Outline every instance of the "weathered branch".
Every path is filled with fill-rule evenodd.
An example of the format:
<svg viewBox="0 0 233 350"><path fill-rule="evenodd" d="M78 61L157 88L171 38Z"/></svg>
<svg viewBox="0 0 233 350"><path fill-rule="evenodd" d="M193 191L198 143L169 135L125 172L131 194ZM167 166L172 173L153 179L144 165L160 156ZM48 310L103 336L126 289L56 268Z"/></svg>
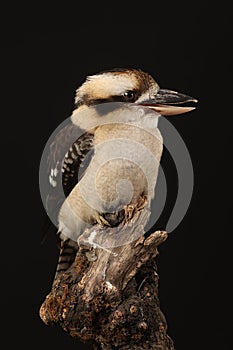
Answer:
<svg viewBox="0 0 233 350"><path fill-rule="evenodd" d="M158 253L157 247L168 237L165 231L157 231L147 236L138 234L143 232L143 225L150 212L145 208L138 208L130 213L128 217L120 227L103 229L97 225L84 232L79 241L79 248L74 263L66 272L59 275L55 279L50 293L41 306L40 315L45 324L56 324L60 326L72 336L84 342L92 342L94 349L138 349L174 350L173 343L167 334L167 327L165 318L160 309L158 294L158 279L155 258ZM121 245L126 240L127 244Z"/></svg>

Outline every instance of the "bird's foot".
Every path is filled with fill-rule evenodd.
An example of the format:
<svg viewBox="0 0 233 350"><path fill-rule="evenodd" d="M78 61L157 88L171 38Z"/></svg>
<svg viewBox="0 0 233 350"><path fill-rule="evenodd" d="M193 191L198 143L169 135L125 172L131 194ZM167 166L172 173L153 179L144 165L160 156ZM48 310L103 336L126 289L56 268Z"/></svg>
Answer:
<svg viewBox="0 0 233 350"><path fill-rule="evenodd" d="M97 223L98 224L102 227L106 226L110 227L111 226L107 220L102 216L99 214L97 215L96 215L95 219Z"/></svg>
<svg viewBox="0 0 233 350"><path fill-rule="evenodd" d="M140 196L137 203L136 204L136 210L139 211L145 208L148 203L148 199L147 195L142 195L144 196Z"/></svg>
<svg viewBox="0 0 233 350"><path fill-rule="evenodd" d="M135 215L145 208L148 202L147 196L145 195L139 197L137 202L136 203L132 203L126 206L125 205L124 211L125 209L125 216L124 223L126 223L130 221Z"/></svg>

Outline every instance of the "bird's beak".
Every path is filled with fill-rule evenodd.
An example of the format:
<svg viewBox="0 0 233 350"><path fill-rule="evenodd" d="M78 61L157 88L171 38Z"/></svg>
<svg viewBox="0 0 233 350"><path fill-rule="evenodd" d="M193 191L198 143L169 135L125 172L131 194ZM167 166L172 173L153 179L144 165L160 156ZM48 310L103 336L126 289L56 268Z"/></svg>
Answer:
<svg viewBox="0 0 233 350"><path fill-rule="evenodd" d="M156 95L152 98L146 101L144 101L140 104L147 107L151 108L156 111L161 115L170 116L174 115L181 114L194 110L196 108L193 106L188 106L185 104L190 103L196 103L199 101L198 100L194 98L178 92L165 89L159 89Z"/></svg>

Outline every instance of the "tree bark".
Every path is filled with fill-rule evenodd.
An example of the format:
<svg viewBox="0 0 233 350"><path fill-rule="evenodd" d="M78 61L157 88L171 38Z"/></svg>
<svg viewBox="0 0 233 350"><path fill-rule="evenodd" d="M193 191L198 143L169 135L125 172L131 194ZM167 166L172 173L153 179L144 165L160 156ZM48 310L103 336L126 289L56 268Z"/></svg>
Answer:
<svg viewBox="0 0 233 350"><path fill-rule="evenodd" d="M174 350L173 343L167 333L167 326L165 318L160 308L158 293L158 277L156 263L157 247L166 240L168 234L164 231L156 231L148 236L144 234L143 225L149 216L149 209L139 207L128 210L127 219L119 227L103 228L97 225L85 231L79 240L79 246L75 260L68 270L63 273L56 275L51 291L42 305L40 311L40 316L46 325L58 325L72 336L84 342L92 342L94 350L105 349L103 350L118 349L122 350L131 349L141 349ZM127 244L121 245L126 237L131 237ZM95 242L91 241L89 237L94 237Z"/></svg>

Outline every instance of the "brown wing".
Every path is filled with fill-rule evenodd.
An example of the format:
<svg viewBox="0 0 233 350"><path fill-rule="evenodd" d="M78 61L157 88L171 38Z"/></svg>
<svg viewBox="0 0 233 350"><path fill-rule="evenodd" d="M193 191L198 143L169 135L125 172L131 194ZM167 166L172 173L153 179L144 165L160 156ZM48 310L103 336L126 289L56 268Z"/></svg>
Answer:
<svg viewBox="0 0 233 350"><path fill-rule="evenodd" d="M92 149L94 134L91 132L86 132L73 124L71 120L67 120L69 121L62 125L61 129L52 136L52 139L47 146L44 153L47 153L47 166L46 175L43 174L41 184L43 189L42 198L44 196L47 214L52 222L57 226L57 219L59 210L66 197L67 197L74 187L79 181L82 174L90 162L92 152L90 153Z"/></svg>

